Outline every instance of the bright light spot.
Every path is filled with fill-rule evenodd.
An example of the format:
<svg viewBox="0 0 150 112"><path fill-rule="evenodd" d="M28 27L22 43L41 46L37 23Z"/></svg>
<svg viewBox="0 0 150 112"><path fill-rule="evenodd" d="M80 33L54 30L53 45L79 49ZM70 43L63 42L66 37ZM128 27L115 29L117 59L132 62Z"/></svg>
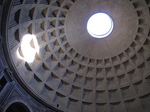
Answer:
<svg viewBox="0 0 150 112"><path fill-rule="evenodd" d="M24 35L22 40L21 45L17 51L18 57L28 62L33 62L35 57L36 53L39 53L39 48L37 40L35 35L27 34L25 35Z"/></svg>
<svg viewBox="0 0 150 112"><path fill-rule="evenodd" d="M104 13L97 13L93 15L92 15L88 21L87 25L87 29L90 35L96 38L103 38L107 36L112 32L113 28L113 19L112 21L111 17Z"/></svg>

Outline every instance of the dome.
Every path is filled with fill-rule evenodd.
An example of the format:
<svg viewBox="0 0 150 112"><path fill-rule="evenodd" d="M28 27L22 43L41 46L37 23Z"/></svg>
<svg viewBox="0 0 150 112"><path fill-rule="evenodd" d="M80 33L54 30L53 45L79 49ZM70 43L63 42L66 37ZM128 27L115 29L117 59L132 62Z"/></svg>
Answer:
<svg viewBox="0 0 150 112"><path fill-rule="evenodd" d="M150 0L14 0L9 8L6 30L6 46L8 55L7 58L10 62L11 68L16 74L15 76L19 83L31 95L45 106L54 108L59 111L70 112L99 112L101 109L101 112L148 112L150 109L149 105L150 97L150 73L149 69L150 65ZM101 12L109 15L112 27L109 29L110 31L106 38L94 38L87 32L87 23L90 17L94 14L101 13ZM33 57L33 60L26 59L26 57ZM25 53L24 48L27 48Z"/></svg>

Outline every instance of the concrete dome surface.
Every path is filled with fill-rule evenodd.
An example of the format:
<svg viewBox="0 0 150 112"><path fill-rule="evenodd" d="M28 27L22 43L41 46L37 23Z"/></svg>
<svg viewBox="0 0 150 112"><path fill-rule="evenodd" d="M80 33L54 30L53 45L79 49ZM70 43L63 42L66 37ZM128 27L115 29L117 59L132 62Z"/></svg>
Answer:
<svg viewBox="0 0 150 112"><path fill-rule="evenodd" d="M15 77L25 90L41 103L46 106L54 108L58 111L71 112L150 112L150 0L12 0L9 8L9 12L6 20L7 24L5 29L6 37L7 59L10 62L11 68L15 73ZM99 38L101 39L94 38L87 32L87 24L88 20L94 13L106 13L113 19L113 31L105 38ZM31 62L24 60L25 56L22 45L24 35L35 35L34 39L26 37L28 40L28 44L34 52L33 54L34 60ZM26 52L32 57L28 47Z"/></svg>

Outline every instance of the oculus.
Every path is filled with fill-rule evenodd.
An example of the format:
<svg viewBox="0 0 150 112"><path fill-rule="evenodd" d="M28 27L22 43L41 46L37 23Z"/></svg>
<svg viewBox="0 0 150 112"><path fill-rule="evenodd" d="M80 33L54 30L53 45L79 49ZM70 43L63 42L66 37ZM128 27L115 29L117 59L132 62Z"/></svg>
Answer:
<svg viewBox="0 0 150 112"><path fill-rule="evenodd" d="M89 19L87 23L87 30L89 34L93 37L98 38L103 38L108 36L112 31L114 26L113 21L111 17L105 13L97 13L93 15L89 18Z"/></svg>

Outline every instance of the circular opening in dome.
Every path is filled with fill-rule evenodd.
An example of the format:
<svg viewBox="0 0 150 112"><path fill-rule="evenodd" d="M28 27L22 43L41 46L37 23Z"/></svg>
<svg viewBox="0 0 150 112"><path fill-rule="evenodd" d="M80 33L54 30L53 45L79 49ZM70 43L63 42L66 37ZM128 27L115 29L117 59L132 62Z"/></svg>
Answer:
<svg viewBox="0 0 150 112"><path fill-rule="evenodd" d="M104 38L108 36L112 31L113 29L113 24L114 26L112 18L108 15L104 13L97 13L93 15L89 18L89 19L87 23L87 29L90 35L96 38Z"/></svg>

